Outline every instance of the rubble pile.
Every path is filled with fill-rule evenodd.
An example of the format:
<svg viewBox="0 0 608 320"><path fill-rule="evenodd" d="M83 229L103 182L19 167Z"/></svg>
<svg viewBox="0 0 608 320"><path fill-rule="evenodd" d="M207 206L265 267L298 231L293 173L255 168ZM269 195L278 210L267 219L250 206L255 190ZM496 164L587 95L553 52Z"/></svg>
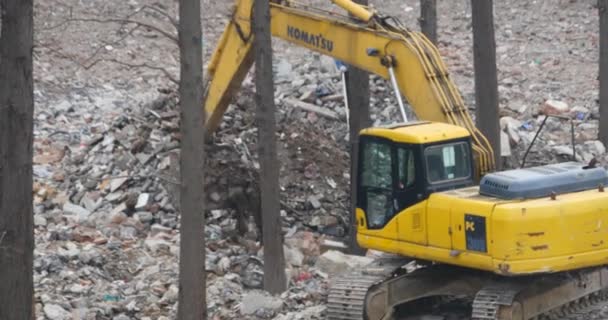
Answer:
<svg viewBox="0 0 608 320"><path fill-rule="evenodd" d="M518 119L512 116L501 117L500 124L503 134L503 144L513 151L505 155L508 160L508 167L518 167L522 164L525 151L530 150L529 154L525 161L525 167L574 160L587 163L594 159L605 165L607 162L606 149L603 143L598 140L598 127L599 121L598 117L585 107L570 107L566 102L554 100L548 100L538 106L534 115L528 119ZM538 140L533 141L536 135ZM540 126L545 122L544 128Z"/></svg>
<svg viewBox="0 0 608 320"><path fill-rule="evenodd" d="M78 99L72 99L68 106L37 114L36 155L34 160L36 247L35 271L38 313L49 319L153 319L174 318L176 312L179 244L179 118L175 90L159 90L157 98L139 105L124 106L119 113L105 113L95 104L76 106ZM281 166L282 209L289 290L279 298L257 299L250 297L263 287L263 250L256 221L259 217L259 198L257 180L256 130L250 110L252 105L246 92L228 113L220 131L206 147L207 156L205 190L207 195L206 226L209 313L217 319L242 317L297 319L301 313L320 318L329 273L346 258L317 265L325 237L344 237L347 223L348 159L345 148L336 141L325 137L312 122L299 122L297 114L288 115L280 122L279 155Z"/></svg>
<svg viewBox="0 0 608 320"><path fill-rule="evenodd" d="M177 68L174 43L141 28L133 31L131 39L116 42L128 31L117 25L76 23L71 27L60 23L69 15L120 17L151 1L111 2L63 0L47 0L36 3L40 28L36 60L36 107L34 157L36 249L34 262L37 319L174 319L176 314L179 243L179 116L175 89L160 70L109 63L83 69L79 62L88 62L92 51L136 65L162 66L176 77ZM274 63L278 161L280 166L281 207L288 292L274 297L262 292L263 249L260 244L257 142L253 76L250 72L218 129L206 144L206 218L208 305L210 319L322 319L328 282L333 275L356 269L367 261L330 250L326 244L341 240L347 234L350 178L348 130L341 86L341 76L332 59L276 41ZM547 113L569 118L549 118L526 160L526 166L571 160L572 153L570 120L574 123L576 159L587 162L596 157L601 164L606 164L605 146L597 140L599 117L597 98L597 18L591 1L524 2L508 1L496 3L496 33L501 119L507 167L517 167ZM474 108L470 15L468 1L439 2L439 48L468 107ZM376 76L370 76L372 121L374 125L402 121L390 83ZM228 16L230 2L203 1L205 16L204 50L207 60ZM381 11L395 14L414 30L420 1L382 1ZM149 15L141 20L156 23ZM88 42L104 43L99 48ZM166 10L175 13L174 5Z"/></svg>

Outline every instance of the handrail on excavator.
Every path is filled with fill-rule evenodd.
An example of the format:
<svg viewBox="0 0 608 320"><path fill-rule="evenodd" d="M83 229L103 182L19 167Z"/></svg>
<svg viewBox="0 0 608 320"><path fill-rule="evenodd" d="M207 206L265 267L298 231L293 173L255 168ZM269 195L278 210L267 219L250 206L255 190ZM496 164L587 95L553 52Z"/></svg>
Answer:
<svg viewBox="0 0 608 320"><path fill-rule="evenodd" d="M335 5L339 6L351 14L364 22L369 22L373 18L374 14L361 5L354 2L350 0L331 0Z"/></svg>

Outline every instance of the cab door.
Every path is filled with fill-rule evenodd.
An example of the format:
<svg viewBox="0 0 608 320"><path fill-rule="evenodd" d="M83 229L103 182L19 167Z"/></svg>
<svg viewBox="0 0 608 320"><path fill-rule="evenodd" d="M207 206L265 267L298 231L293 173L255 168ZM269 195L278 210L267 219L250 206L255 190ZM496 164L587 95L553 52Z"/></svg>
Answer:
<svg viewBox="0 0 608 320"><path fill-rule="evenodd" d="M452 237L451 218L452 198L446 196L441 194L432 194L429 198L427 204L427 215L428 245L439 248L452 249Z"/></svg>
<svg viewBox="0 0 608 320"><path fill-rule="evenodd" d="M395 204L397 208L397 212L398 240L414 243L426 245L427 241L426 224L426 203L425 201L423 179L419 176L420 170L416 170L421 167L420 148L418 145L397 144L395 150L395 167L394 172L396 173L395 190Z"/></svg>
<svg viewBox="0 0 608 320"><path fill-rule="evenodd" d="M457 197L441 192L473 185L472 175L473 169L470 142L467 138L462 140L448 141L426 146L424 152L426 178L428 185L428 190L431 194L428 201L427 212L427 222L429 245L440 248L455 249L456 244L460 247L464 241L459 232L464 232L464 217L457 212L463 211L462 204L455 201ZM469 221L469 225L473 222Z"/></svg>
<svg viewBox="0 0 608 320"><path fill-rule="evenodd" d="M365 218L365 228L359 229L360 233L368 236L393 240L397 240L397 219L394 219L396 211L394 193L394 164L395 160L394 153L393 142L387 139L377 137L361 136L359 173L358 174L357 207L363 211Z"/></svg>

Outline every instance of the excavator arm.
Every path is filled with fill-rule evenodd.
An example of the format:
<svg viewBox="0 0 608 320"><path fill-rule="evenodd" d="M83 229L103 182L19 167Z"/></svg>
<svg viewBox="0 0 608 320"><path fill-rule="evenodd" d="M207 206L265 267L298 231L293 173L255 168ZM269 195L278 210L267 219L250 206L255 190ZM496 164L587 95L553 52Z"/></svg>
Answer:
<svg viewBox="0 0 608 320"><path fill-rule="evenodd" d="M271 2L270 7L271 34L276 37L342 61L346 63L393 81L400 93L405 97L419 119L454 124L466 128L471 134L477 162L477 172L481 175L493 171L495 166L492 148L487 139L478 131L435 46L423 34L403 28L395 18L384 17L348 0L331 0L346 10L352 17L313 7L293 1ZM207 115L205 124L208 134L216 130L226 109L253 63L252 9L254 0L238 0L234 8L229 22L209 63L206 90L205 110Z"/></svg>

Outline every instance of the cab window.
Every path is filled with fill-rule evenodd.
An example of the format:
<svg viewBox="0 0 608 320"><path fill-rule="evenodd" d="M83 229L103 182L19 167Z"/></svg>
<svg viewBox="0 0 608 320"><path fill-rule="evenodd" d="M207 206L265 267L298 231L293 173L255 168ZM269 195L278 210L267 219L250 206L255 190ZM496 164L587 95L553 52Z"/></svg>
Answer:
<svg viewBox="0 0 608 320"><path fill-rule="evenodd" d="M387 143L368 141L363 144L363 156L361 166L361 194L365 199L360 199L365 204L363 208L367 216L367 224L369 229L379 228L385 225L386 223L394 214L392 188L393 183L392 176L392 158L391 145Z"/></svg>
<svg viewBox="0 0 608 320"><path fill-rule="evenodd" d="M427 178L430 183L446 182L446 181L463 179L469 177L471 173L471 164L469 146L465 141L460 143L456 143L443 145L430 146L425 149L425 155L427 171Z"/></svg>
<svg viewBox="0 0 608 320"><path fill-rule="evenodd" d="M372 142L369 142L364 145L364 154L362 176L362 186L365 187L381 188L386 189L392 189L392 169L391 148L389 144Z"/></svg>
<svg viewBox="0 0 608 320"><path fill-rule="evenodd" d="M397 148L398 178L398 189L404 189L409 188L413 186L415 181L414 151L410 149L402 148Z"/></svg>

